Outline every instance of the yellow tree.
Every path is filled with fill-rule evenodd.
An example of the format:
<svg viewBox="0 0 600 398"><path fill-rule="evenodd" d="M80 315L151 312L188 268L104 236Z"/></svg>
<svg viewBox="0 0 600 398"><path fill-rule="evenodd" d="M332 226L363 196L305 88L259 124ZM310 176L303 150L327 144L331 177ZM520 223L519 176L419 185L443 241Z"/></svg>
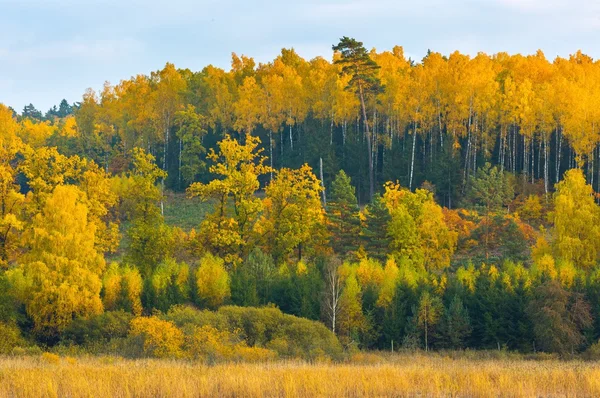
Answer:
<svg viewBox="0 0 600 398"><path fill-rule="evenodd" d="M309 249L322 238L325 219L320 197L322 185L307 164L296 170L284 168L279 170L276 177L265 189L264 212L255 228L261 236L263 244L274 257L277 262L287 260L289 256L294 250L298 250L298 259L302 260L303 250Z"/></svg>
<svg viewBox="0 0 600 398"><path fill-rule="evenodd" d="M252 244L254 226L263 207L262 202L255 194L259 187L259 176L269 173L272 169L264 164L265 159L261 154L262 150L258 149L260 138L248 135L244 145L229 136L219 142L219 155L213 149L207 157L214 162L209 171L217 177L208 183L195 182L187 190L189 197L200 197L203 201L212 200L214 204L214 211L203 220L200 226L199 238L204 247L213 254L221 256L229 263L234 263L238 261L240 255L245 256Z"/></svg>
<svg viewBox="0 0 600 398"><path fill-rule="evenodd" d="M156 130L156 108L155 103L156 91L153 91L150 80L146 75L138 75L130 80L122 81L115 89L120 99L124 118L123 123L123 127L120 131L124 154L137 146L148 150L159 138L162 132Z"/></svg>
<svg viewBox="0 0 600 398"><path fill-rule="evenodd" d="M200 100L202 102L199 108L205 110L208 124L215 131L220 127L221 131L226 131L234 126L235 103L237 96L237 87L232 75L209 64L202 72L203 91ZM232 67L242 62L234 53L233 55Z"/></svg>
<svg viewBox="0 0 600 398"><path fill-rule="evenodd" d="M22 258L22 267L24 275L31 282L31 287L27 293L26 305L27 313L32 318L36 332L49 337L53 337L67 326L75 316L87 316L100 313L103 308L100 298L101 282L100 277L105 267L104 257L95 249L95 225L89 222L85 194L75 186L67 185L58 185L45 203L41 212L34 217L31 230L27 232L26 240L30 251Z"/></svg>
<svg viewBox="0 0 600 398"><path fill-rule="evenodd" d="M407 114L406 110L409 86L410 66L409 62L405 59L403 48L399 46L395 46L391 52L385 52L374 55L374 59L381 68L379 71L379 75L381 82L387 89L378 95L379 113L387 116L385 131L386 136L382 137L385 143L391 148L394 136L399 134L404 131L406 122Z"/></svg>
<svg viewBox="0 0 600 398"><path fill-rule="evenodd" d="M34 148L38 148L44 146L49 137L53 135L56 132L57 128L48 121L44 122L34 122L28 118L22 121L19 135L23 142Z"/></svg>
<svg viewBox="0 0 600 398"><path fill-rule="evenodd" d="M391 239L390 247L398 256L408 258L423 266L428 270L439 270L448 267L452 256L455 251L458 237L456 232L450 230L446 223L441 207L436 204L431 193L425 190L418 189L413 193L406 189L401 188L398 184L388 182L385 187L384 201L391 217L388 226L388 234Z"/></svg>
<svg viewBox="0 0 600 398"><path fill-rule="evenodd" d="M600 248L597 244L600 240L600 207L594 202L592 186L586 184L585 178L581 169L571 169L565 173L564 179L556 185L556 191L554 195L554 210L551 216L554 223L554 247L557 257L583 268L589 268L595 266L600 256Z"/></svg>
<svg viewBox="0 0 600 398"><path fill-rule="evenodd" d="M27 179L27 183L31 190L28 194L29 201L29 211L35 214L42 208L45 200L53 191L58 185L67 184L76 184L81 176L87 165L87 161L77 156L68 157L59 153L56 147L42 147L35 149L27 146L23 148L23 159L19 166L19 170Z"/></svg>
<svg viewBox="0 0 600 398"><path fill-rule="evenodd" d="M233 128L238 131L243 132L247 135L250 135L258 123L261 112L261 101L263 93L255 78L251 76L245 78L239 90L239 97L233 107L233 112L235 116L235 121L233 125Z"/></svg>
<svg viewBox="0 0 600 398"><path fill-rule="evenodd" d="M141 297L143 282L141 275L137 269L125 266L121 267L116 263L111 263L103 277L103 298L104 309L113 311L120 309L130 312L137 316L141 315L142 309Z"/></svg>
<svg viewBox="0 0 600 398"><path fill-rule="evenodd" d="M224 303L231 296L230 283L230 278L225 267L223 259L212 255L207 252L200 261L196 274L196 280L197 294L199 299L202 304L211 309L215 309Z"/></svg>
<svg viewBox="0 0 600 398"><path fill-rule="evenodd" d="M339 334L341 341L347 345L358 342L361 334L367 328L367 321L362 311L362 291L355 274L351 273L345 280L344 287L340 299Z"/></svg>
<svg viewBox="0 0 600 398"><path fill-rule="evenodd" d="M162 131L164 135L163 140L163 170L167 172L168 160L168 147L170 139L170 130L174 123L174 117L176 112L181 108L182 102L181 96L187 84L173 64L167 63L164 68L160 71L153 73L151 79L156 84L155 109L155 121L158 131Z"/></svg>
<svg viewBox="0 0 600 398"><path fill-rule="evenodd" d="M411 125L410 130L412 137L412 144L409 177L409 190L412 190L414 171L417 135L426 133L431 127L434 120L433 113L435 109L430 99L432 86L430 77L427 70L422 63L411 69L410 88L410 95L406 103L407 111Z"/></svg>
<svg viewBox="0 0 600 398"><path fill-rule="evenodd" d="M24 197L20 192L18 185L15 182L17 171L14 166L15 161L15 157L22 145L21 141L17 136L17 132L19 127L16 121L13 117L11 110L0 103L0 268L4 268L8 265L11 255L17 247L19 237L18 232L23 229L24 223L22 212Z"/></svg>

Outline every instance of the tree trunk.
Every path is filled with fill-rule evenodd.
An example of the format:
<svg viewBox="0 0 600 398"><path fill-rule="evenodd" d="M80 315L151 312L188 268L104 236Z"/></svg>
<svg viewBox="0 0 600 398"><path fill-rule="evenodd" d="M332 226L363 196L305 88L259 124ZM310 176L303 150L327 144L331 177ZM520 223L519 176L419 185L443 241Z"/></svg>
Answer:
<svg viewBox="0 0 600 398"><path fill-rule="evenodd" d="M364 123L365 135L367 143L368 160L369 176L369 198L372 199L374 195L374 179L372 157L372 151L371 138L369 133L369 129L364 98L362 86L359 84L360 103L361 103L362 112Z"/></svg>
<svg viewBox="0 0 600 398"><path fill-rule="evenodd" d="M325 207L327 203L326 198L326 193L324 184L323 171L323 161L321 156L319 159L320 177L322 190L322 194L323 206Z"/></svg>
<svg viewBox="0 0 600 398"><path fill-rule="evenodd" d="M272 182L273 176L273 145L272 132L273 131L269 130L269 138L270 162L270 168L271 166L270 175L270 179Z"/></svg>
<svg viewBox="0 0 600 398"><path fill-rule="evenodd" d="M182 187L181 180L181 176L182 158L182 141L180 137L179 142L179 159L178 164L179 162L178 173L178 181L179 189L183 188Z"/></svg>
<svg viewBox="0 0 600 398"><path fill-rule="evenodd" d="M416 133L417 135L416 127L416 123L413 122L413 140L412 147L411 164L409 182L409 190L413 191L412 190L412 185L414 170L415 149L416 145Z"/></svg>

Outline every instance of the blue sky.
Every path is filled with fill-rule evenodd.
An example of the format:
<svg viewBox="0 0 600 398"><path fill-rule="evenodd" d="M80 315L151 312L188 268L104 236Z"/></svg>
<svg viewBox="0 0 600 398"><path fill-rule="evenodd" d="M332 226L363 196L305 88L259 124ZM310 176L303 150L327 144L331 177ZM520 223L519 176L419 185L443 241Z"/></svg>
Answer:
<svg viewBox="0 0 600 398"><path fill-rule="evenodd" d="M173 62L178 67L199 70L210 63L228 69L231 52L252 56L259 62L271 61L283 47L293 47L302 56L308 59L319 55L331 58L331 46L343 35L354 37L364 42L367 48L390 49L395 45L402 45L407 55L419 60L430 49L447 54L455 50L471 54L486 52L532 53L541 48L551 60L557 55L566 56L580 49L594 58L600 57L600 0L411 0L307 0L303 1L185 0L156 1L152 0L0 0L0 101L19 110L29 103L44 111L64 98L71 102L80 100L85 88L100 89L104 81L116 83L133 75L159 69L167 62Z"/></svg>

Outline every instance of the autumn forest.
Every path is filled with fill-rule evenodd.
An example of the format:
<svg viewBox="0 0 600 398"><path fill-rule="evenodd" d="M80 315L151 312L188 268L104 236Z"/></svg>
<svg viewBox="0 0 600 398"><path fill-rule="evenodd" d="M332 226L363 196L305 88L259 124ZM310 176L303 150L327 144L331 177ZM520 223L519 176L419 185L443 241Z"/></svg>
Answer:
<svg viewBox="0 0 600 398"><path fill-rule="evenodd" d="M208 362L269 360L276 358L336 361L371 350L388 351L496 350L525 354L544 353L567 357L600 358L600 62L578 52L568 58L547 59L540 50L534 55L437 53L430 50L421 61L406 58L400 46L388 51L367 50L362 43L344 36L332 49L332 59L304 59L292 49L285 49L271 62L258 64L250 57L233 54L229 71L209 65L197 72L167 64L160 70L85 92L80 102L70 104L65 100L45 113L28 104L20 113L0 103L0 354L43 354L52 362L54 353L112 355L128 358L190 358Z"/></svg>

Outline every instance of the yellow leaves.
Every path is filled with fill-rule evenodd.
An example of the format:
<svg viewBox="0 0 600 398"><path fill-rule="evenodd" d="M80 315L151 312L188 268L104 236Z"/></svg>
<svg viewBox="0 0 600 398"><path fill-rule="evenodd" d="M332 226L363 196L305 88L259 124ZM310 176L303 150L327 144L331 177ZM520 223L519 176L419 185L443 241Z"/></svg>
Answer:
<svg viewBox="0 0 600 398"><path fill-rule="evenodd" d="M11 260L12 255L17 249L19 237L19 232L25 227L23 210L25 199L24 195L19 192L19 186L15 184L16 172L7 161L6 164L0 164L0 268L6 268Z"/></svg>
<svg viewBox="0 0 600 398"><path fill-rule="evenodd" d="M222 361L240 360L253 362L273 359L277 356L276 352L268 349L257 347L248 347L246 343L233 333L225 330L220 330L208 325L200 327L195 327L193 332L190 336L186 338L186 352L194 358L198 359L211 363Z"/></svg>
<svg viewBox="0 0 600 398"><path fill-rule="evenodd" d="M22 121L19 135L23 142L34 148L42 147L46 142L48 138L54 134L57 130L56 126L52 125L49 121L43 122L34 122L29 119L26 119Z"/></svg>
<svg viewBox="0 0 600 398"><path fill-rule="evenodd" d="M373 285L379 287L384 280L384 270L379 263L375 260L365 258L360 261L357 269L356 270L356 276L361 286ZM393 265L390 263L390 267L396 266L394 261Z"/></svg>
<svg viewBox="0 0 600 398"><path fill-rule="evenodd" d="M121 267L116 263L112 262L103 276L103 301L105 309L112 311L119 309L130 310L133 314L137 316L141 315L142 309L141 296L143 285L142 277L137 269L128 267ZM127 299L127 303L122 303L123 299Z"/></svg>
<svg viewBox="0 0 600 398"><path fill-rule="evenodd" d="M465 287L466 287L469 292L474 293L475 291L475 286L476 280L479 274L474 268L473 264L468 264L470 265L466 268L462 266L458 268L455 275L457 280Z"/></svg>
<svg viewBox="0 0 600 398"><path fill-rule="evenodd" d="M572 287L576 277L577 271L573 263L567 261L563 261L559 263L558 272L558 279L563 287L569 289Z"/></svg>
<svg viewBox="0 0 600 398"><path fill-rule="evenodd" d="M520 217L526 220L533 221L540 221L542 213L542 206L539 195L529 195L521 207L519 208L518 213Z"/></svg>
<svg viewBox="0 0 600 398"><path fill-rule="evenodd" d="M573 169L566 172L563 180L557 185L557 189L554 195L554 211L550 216L554 223L554 230L555 234L554 249L558 258L571 262L577 267L588 268L596 264L600 256L600 248L597 243L600 239L600 207L594 202L592 186L586 184L585 178L581 169Z"/></svg>
<svg viewBox="0 0 600 398"><path fill-rule="evenodd" d="M12 111L7 107L0 103L0 160L3 162L7 162L12 159L18 150L22 145L21 139L16 136L19 130L19 126L13 115Z"/></svg>
<svg viewBox="0 0 600 398"><path fill-rule="evenodd" d="M548 254L544 254L535 264L538 270L541 274L546 276L553 280L557 278L558 274L555 266L555 262L552 256Z"/></svg>
<svg viewBox="0 0 600 398"><path fill-rule="evenodd" d="M385 186L384 200L391 217L388 227L388 233L391 238L390 246L399 256L404 256L418 263L422 263L426 269L442 269L449 266L451 257L455 250L459 234L450 230L446 223L444 214L440 206L436 204L431 193L427 191L418 189L414 193L400 187L398 183L387 182Z"/></svg>
<svg viewBox="0 0 600 398"><path fill-rule="evenodd" d="M42 206L45 199L54 189L58 185L76 182L81 176L83 171L87 165L87 161L76 156L67 157L59 153L56 147L43 147L36 149L27 147L24 151L24 159L19 168L19 169L25 176L32 191L29 195L33 195L36 206Z"/></svg>
<svg viewBox="0 0 600 398"><path fill-rule="evenodd" d="M117 301L118 301L121 289L121 276L119 270L118 264L113 262L109 266L103 278L103 299L104 307L108 310L115 310L117 307Z"/></svg>
<svg viewBox="0 0 600 398"><path fill-rule="evenodd" d="M300 169L296 170L284 168L279 170L276 177L265 189L264 211L256 226L256 230L263 238L263 243L271 252L277 261L285 260L296 247L309 241L316 242L320 239L319 229L325 225L324 212L321 204L320 195L322 188L319 181L308 165L303 165Z"/></svg>
<svg viewBox="0 0 600 398"><path fill-rule="evenodd" d="M139 317L131 320L130 330L129 334L133 337L141 337L143 340L143 347L145 355L161 358L176 357L181 357L183 353L184 336L182 331L177 328L172 322L161 320L156 317Z"/></svg>
<svg viewBox="0 0 600 398"><path fill-rule="evenodd" d="M205 244L207 249L222 256L235 257L239 253L238 249L248 245L250 236L262 207L262 201L254 195L259 186L258 177L271 171L270 167L264 165L265 159L258 148L260 142L259 138L249 135L244 145L229 136L219 142L219 155L212 150L208 157L215 162L210 168L210 172L217 175L217 178L206 184L197 182L191 185L187 191L189 196L193 197L197 196L204 200L215 199L214 210L203 222L199 237Z"/></svg>
<svg viewBox="0 0 600 398"><path fill-rule="evenodd" d="M263 95L261 88L257 83L255 77L246 77L239 89L239 98L234 107L235 121L233 128L239 131L243 131L249 136L256 126L259 122L259 119L262 109L260 101Z"/></svg>
<svg viewBox="0 0 600 398"><path fill-rule="evenodd" d="M68 116L62 121L62 125L59 132L61 136L69 138L75 138L79 136L79 134L76 120L74 116Z"/></svg>
<svg viewBox="0 0 600 398"><path fill-rule="evenodd" d="M196 282L198 297L208 308L216 308L224 303L231 295L230 284L230 278L225 268L223 260L208 253L201 258L196 274Z"/></svg>
<svg viewBox="0 0 600 398"><path fill-rule="evenodd" d="M298 276L302 276L307 274L308 272L308 268L305 262L303 261L299 261L296 266L296 273Z"/></svg>
<svg viewBox="0 0 600 398"><path fill-rule="evenodd" d="M34 321L35 329L39 332L52 334L65 328L76 315L96 314L102 312L102 303L99 298L101 287L100 276L105 266L104 257L95 250L95 226L88 222L88 210L85 204L85 194L76 187L58 185L47 199L41 212L34 217L32 228L26 235L27 244L31 251L23 258L24 277L31 280L31 289L26 294L26 305L27 311Z"/></svg>
<svg viewBox="0 0 600 398"><path fill-rule="evenodd" d="M393 257L389 257L387 261L383 273L383 279L380 290L378 298L376 305L383 308L388 308L392 302L396 292L397 283L398 283L399 270Z"/></svg>

